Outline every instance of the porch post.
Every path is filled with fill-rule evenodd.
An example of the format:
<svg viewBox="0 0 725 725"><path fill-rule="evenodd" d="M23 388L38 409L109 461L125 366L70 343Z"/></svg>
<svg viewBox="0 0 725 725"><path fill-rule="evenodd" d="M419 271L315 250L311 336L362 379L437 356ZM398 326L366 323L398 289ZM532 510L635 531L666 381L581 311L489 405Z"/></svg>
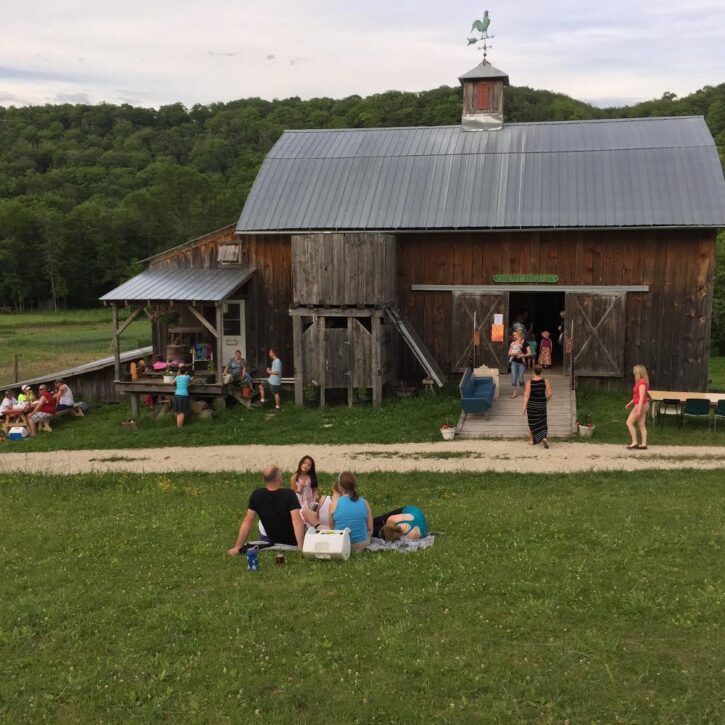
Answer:
<svg viewBox="0 0 725 725"><path fill-rule="evenodd" d="M112 345L114 357L114 380L120 380L121 372L120 350L119 329L119 318L117 305L115 302L111 304L112 310Z"/></svg>
<svg viewBox="0 0 725 725"><path fill-rule="evenodd" d="M223 334L223 302L215 302L216 320L216 383L223 386L223 374L224 364L222 352ZM218 410L223 411L226 405L226 397L223 392L216 401Z"/></svg>

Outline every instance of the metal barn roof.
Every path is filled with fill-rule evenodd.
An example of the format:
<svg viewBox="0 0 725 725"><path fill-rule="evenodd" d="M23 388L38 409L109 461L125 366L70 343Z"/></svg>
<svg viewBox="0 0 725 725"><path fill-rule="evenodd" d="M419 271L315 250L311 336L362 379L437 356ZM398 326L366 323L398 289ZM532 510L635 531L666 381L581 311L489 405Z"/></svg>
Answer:
<svg viewBox="0 0 725 725"><path fill-rule="evenodd" d="M236 289L248 281L257 268L231 268L152 268L142 272L100 298L103 301L129 301L133 300L144 301L222 301Z"/></svg>
<svg viewBox="0 0 725 725"><path fill-rule="evenodd" d="M498 131L465 132L458 126L300 131L286 131L267 155L240 217L236 231L490 229L685 226L725 227L725 180L714 142L702 116L542 123L508 124Z"/></svg>

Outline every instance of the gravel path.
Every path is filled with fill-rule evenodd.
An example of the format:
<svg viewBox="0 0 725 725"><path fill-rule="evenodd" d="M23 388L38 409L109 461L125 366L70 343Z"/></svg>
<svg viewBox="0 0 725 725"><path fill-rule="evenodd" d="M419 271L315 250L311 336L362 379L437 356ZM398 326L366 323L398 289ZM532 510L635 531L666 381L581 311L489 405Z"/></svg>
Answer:
<svg viewBox="0 0 725 725"><path fill-rule="evenodd" d="M357 472L384 471L402 472L420 470L439 472L563 472L691 468L706 469L725 468L725 447L691 446L658 446L645 451L627 451L624 445L569 443L553 444L549 450L513 441L481 440L409 444L242 446L176 447L148 449L63 451L24 453L6 453L0 459L3 472L41 472L65 474L112 471L161 473L175 471L259 471L266 463L274 463L292 471L305 453L314 456L319 471L331 473L348 468Z"/></svg>

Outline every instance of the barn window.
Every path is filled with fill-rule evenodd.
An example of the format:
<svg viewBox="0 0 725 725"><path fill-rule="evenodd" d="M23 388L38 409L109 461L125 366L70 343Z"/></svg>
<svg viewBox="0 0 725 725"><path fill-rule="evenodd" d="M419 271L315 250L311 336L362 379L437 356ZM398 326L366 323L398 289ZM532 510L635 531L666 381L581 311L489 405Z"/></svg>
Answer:
<svg viewBox="0 0 725 725"><path fill-rule="evenodd" d="M240 245L220 245L217 252L217 262L223 265L238 264L240 260Z"/></svg>
<svg viewBox="0 0 725 725"><path fill-rule="evenodd" d="M476 85L476 111L487 111L490 107L490 84L486 82L481 82Z"/></svg>

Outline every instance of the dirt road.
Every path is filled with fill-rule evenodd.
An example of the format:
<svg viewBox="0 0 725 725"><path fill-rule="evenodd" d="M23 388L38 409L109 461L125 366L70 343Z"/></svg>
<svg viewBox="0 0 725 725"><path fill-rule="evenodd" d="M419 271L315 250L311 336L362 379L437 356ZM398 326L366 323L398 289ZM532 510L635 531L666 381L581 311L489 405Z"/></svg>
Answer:
<svg viewBox="0 0 725 725"><path fill-rule="evenodd" d="M288 470L294 469L299 459L306 453L314 457L319 471L336 472L348 468L357 472L382 471L402 472L420 470L439 472L465 471L470 472L562 472L691 468L706 469L725 468L725 447L660 446L644 451L628 451L623 445L570 443L553 444L550 450L511 441L482 440L390 445L302 445L268 446L261 445L111 450L91 450L4 454L0 460L2 472L44 471L48 473L73 474L97 471L161 472L182 471L259 471L266 463L274 463Z"/></svg>

